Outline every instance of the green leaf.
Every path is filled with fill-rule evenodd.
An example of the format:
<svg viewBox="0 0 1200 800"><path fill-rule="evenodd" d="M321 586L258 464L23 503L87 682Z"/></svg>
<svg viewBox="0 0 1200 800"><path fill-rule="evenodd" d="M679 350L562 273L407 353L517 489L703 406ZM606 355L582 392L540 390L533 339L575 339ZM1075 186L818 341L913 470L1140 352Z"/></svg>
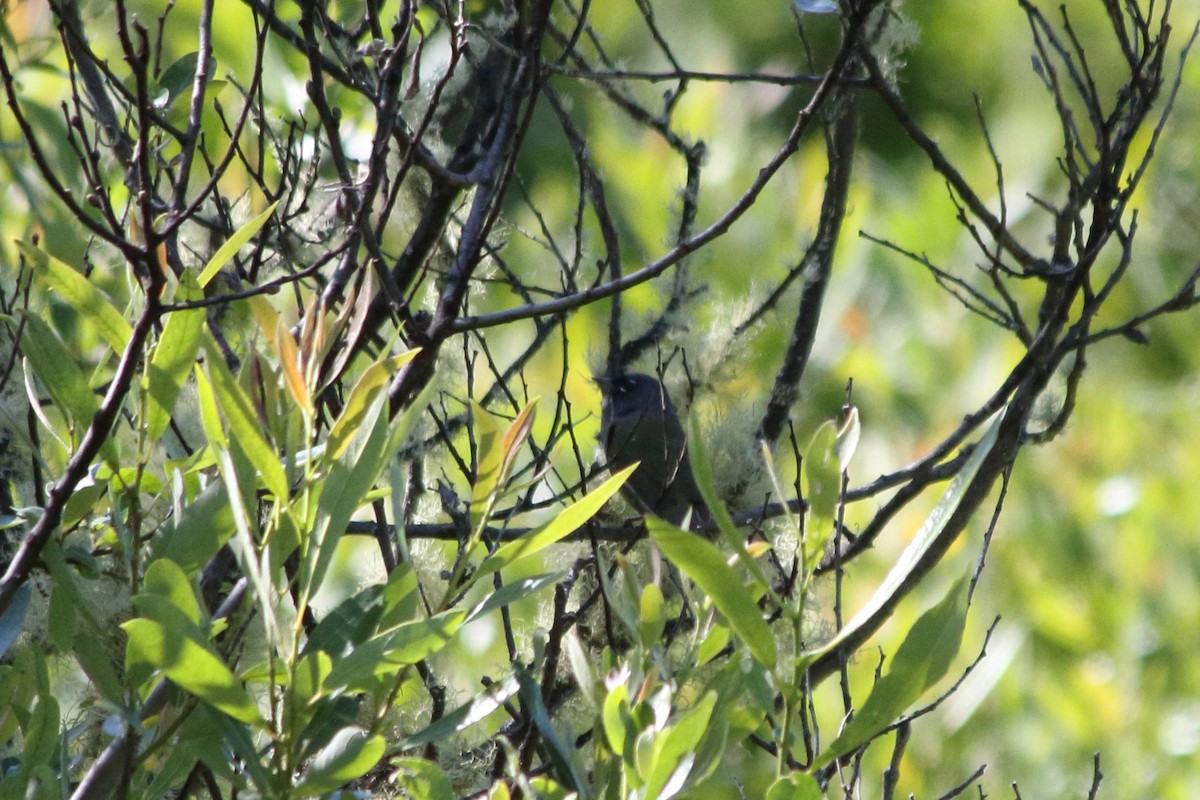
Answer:
<svg viewBox="0 0 1200 800"><path fill-rule="evenodd" d="M418 758L405 757L391 760L391 765L395 772L394 781L402 796L417 797L427 800L452 800L455 796L452 785L442 769L436 762Z"/></svg>
<svg viewBox="0 0 1200 800"><path fill-rule="evenodd" d="M161 334L150 356L146 374L147 396L146 422L148 438L152 441L158 440L166 430L175 404L199 353L206 315L204 309L198 308L171 312L167 317ZM176 297L177 303L193 299L201 294L193 276L188 271L182 278Z"/></svg>
<svg viewBox="0 0 1200 800"><path fill-rule="evenodd" d="M393 675L401 668L415 663L444 648L458 631L467 617L462 610L451 610L428 618L405 623L358 646L335 663L325 687L327 691L364 686L375 677Z"/></svg>
<svg viewBox="0 0 1200 800"><path fill-rule="evenodd" d="M27 243L18 241L17 245L32 267L35 275L43 281L56 299L69 305L84 319L95 326L100 335L115 352L123 351L132 335L132 327L106 296L91 281L78 271L45 251Z"/></svg>
<svg viewBox="0 0 1200 800"><path fill-rule="evenodd" d="M6 656L6 663L0 666L0 741L8 742L17 734L19 729L27 725L29 720L29 711L33 706L37 693L36 660L42 656L32 647L26 645L17 648Z"/></svg>
<svg viewBox="0 0 1200 800"><path fill-rule="evenodd" d="M24 317L24 329L20 343L21 351L56 405L79 425L88 425L96 412L98 403L85 375L78 363L51 328L38 316L27 313Z"/></svg>
<svg viewBox="0 0 1200 800"><path fill-rule="evenodd" d="M353 514L363 505L366 497L422 412L429 396L429 388L402 414L389 422L388 415L388 398L386 392L378 392L353 433L352 441L339 458L331 464L318 501L316 514L303 553L300 585L303 596L308 597L319 588L336 551L337 544Z"/></svg>
<svg viewBox="0 0 1200 800"><path fill-rule="evenodd" d="M518 559L535 553L571 534L596 514L599 510L618 490L636 467L636 464L617 473L583 498L560 511L549 523L524 535L519 538L500 547L481 564L476 574L476 578L504 568Z"/></svg>
<svg viewBox="0 0 1200 800"><path fill-rule="evenodd" d="M202 270L198 279L198 283L201 288L206 287L211 280L262 227L274 212L280 201L276 201L234 233L218 250Z"/></svg>
<svg viewBox="0 0 1200 800"><path fill-rule="evenodd" d="M213 722L213 718L229 719L203 706L200 712L186 715L175 735L175 741L187 743L186 747L167 747L165 758L154 774L154 780L140 797L149 800L176 795L168 793L170 789L179 785L199 761L209 766L219 781L231 781L233 777L233 766L219 726Z"/></svg>
<svg viewBox="0 0 1200 800"><path fill-rule="evenodd" d="M564 572L555 572L540 575L527 577L508 582L490 594L468 613L467 622L473 621L482 617L494 610L509 605L522 599L547 586L557 583L563 576Z"/></svg>
<svg viewBox="0 0 1200 800"><path fill-rule="evenodd" d="M782 605L782 600L777 596L760 567L746 548L745 537L734 523L726 507L717 494L711 471L710 461L700 423L699 415L693 411L688 418L688 432L689 462L692 467L701 494L724 539L756 582L776 606Z"/></svg>
<svg viewBox="0 0 1200 800"><path fill-rule="evenodd" d="M104 699L115 706L122 706L126 701L123 686L117 674L112 656L106 648L107 640L97 636L93 629L77 631L71 651L81 668Z"/></svg>
<svg viewBox="0 0 1200 800"><path fill-rule="evenodd" d="M340 414L330 430L326 444L326 457L332 461L341 458L350 443L363 427L369 412L378 403L380 394L397 371L416 356L419 350L415 349L377 361L366 369L357 381L348 396Z"/></svg>
<svg viewBox="0 0 1200 800"><path fill-rule="evenodd" d="M649 533L666 557L709 596L719 611L725 616L734 632L746 643L754 657L768 668L774 668L777 656L774 637L751 593L737 574L729 567L720 551L708 541L692 533L682 530L659 519L651 517L646 521Z"/></svg>
<svg viewBox="0 0 1200 800"><path fill-rule="evenodd" d="M199 53L194 51L182 56L165 69L159 76L158 83L160 97L156 98L156 106L160 108L168 108L174 104L177 99L185 94L190 95L194 80ZM211 78L216 69L216 58L210 54L208 72L206 79Z"/></svg>
<svg viewBox="0 0 1200 800"><path fill-rule="evenodd" d="M697 485L706 504L726 541L740 552L744 550L743 537L732 520L725 505L717 495L711 469L711 461L708 456L705 438L702 434L699 417L694 411L688 417L688 440L689 462L696 479Z"/></svg>
<svg viewBox="0 0 1200 800"><path fill-rule="evenodd" d="M183 504L181 515L173 520L153 542L151 549L152 557L169 560L177 564L186 573L196 573L229 540L235 529L235 523L228 493L222 482L214 481L206 486L192 502Z"/></svg>
<svg viewBox="0 0 1200 800"><path fill-rule="evenodd" d="M818 428L805 452L803 462L805 482L805 496L811 515L819 528L828 528L828 522L834 519L837 501L840 493L841 471L836 452L838 432L833 422L827 421ZM820 549L806 546L806 551Z"/></svg>
<svg viewBox="0 0 1200 800"><path fill-rule="evenodd" d="M359 718L361 703L361 698L345 695L331 697L327 696L311 710L311 717L299 737L300 751L306 759L328 744L337 733L348 725L354 724Z"/></svg>
<svg viewBox="0 0 1200 800"><path fill-rule="evenodd" d="M829 641L802 656L807 659L816 659L832 651L849 639L858 636L861 628L875 623L875 617L892 604L914 570L920 565L929 549L938 539L958 507L967 489L995 443L1003 416L1000 412L973 449L966 462L947 488L943 496L866 605Z"/></svg>
<svg viewBox="0 0 1200 800"><path fill-rule="evenodd" d="M44 693L39 693L37 703L33 708L28 722L23 728L23 749L15 774L8 777L5 781L5 789L13 788L11 797L22 797L27 795L23 788L36 778L34 774L51 762L59 742L60 708L54 697Z"/></svg>
<svg viewBox="0 0 1200 800"><path fill-rule="evenodd" d="M121 624L128 637L126 656L127 668L132 669L138 665L147 665L165 674L172 682L236 720L252 724L261 724L262 720L256 705L224 662L207 641L200 640L186 624L186 619L180 612L181 626L167 626L158 621L144 618L133 619Z"/></svg>
<svg viewBox="0 0 1200 800"><path fill-rule="evenodd" d="M227 366L219 349L211 337L205 337L204 344L206 352L205 362L215 401L228 425L228 432L256 469L263 484L274 496L284 501L288 496L288 481L279 456L263 435L261 424L251 402Z"/></svg>
<svg viewBox="0 0 1200 800"><path fill-rule="evenodd" d="M530 432L536 416L536 399L523 408L501 437L495 421L488 412L476 403L472 403L472 420L475 426L477 449L477 477L472 489L470 508L472 530L481 532L510 474L520 449Z"/></svg>
<svg viewBox="0 0 1200 800"><path fill-rule="evenodd" d="M48 636L49 641L56 651L61 652L69 651L74 641L77 615L73 594L71 590L55 585L52 589L49 603Z"/></svg>
<svg viewBox="0 0 1200 800"><path fill-rule="evenodd" d="M198 709L199 714L207 716L211 725L217 728L220 733L222 741L222 759L226 765L229 761L229 752L241 762L246 774L250 776L261 798L275 796L272 785L272 773L268 771L260 761L260 754L254 739L250 735L247 726L241 722L208 706L203 706ZM210 767L220 774L221 768L210 763Z"/></svg>
<svg viewBox="0 0 1200 800"><path fill-rule="evenodd" d="M710 720L717 701L717 695L710 691L673 723L667 733L656 738L653 765L648 777L645 797L665 796L662 790L669 784L681 785L694 760L695 750L708 730Z"/></svg>
<svg viewBox="0 0 1200 800"><path fill-rule="evenodd" d="M332 791L361 776L376 765L386 750L386 743L382 736L369 734L359 726L347 726L337 733L332 739L317 755L297 787L298 793L321 794Z"/></svg>
<svg viewBox="0 0 1200 800"><path fill-rule="evenodd" d="M666 618L664 598L661 588L657 584L649 583L643 588L640 600L640 609L639 632L643 646L650 649L662 643L666 624Z"/></svg>
<svg viewBox="0 0 1200 800"><path fill-rule="evenodd" d="M143 581L144 591L160 596L182 612L193 625L199 625L204 616L192 585L187 576L178 564L168 559L157 559L147 568Z"/></svg>
<svg viewBox="0 0 1200 800"><path fill-rule="evenodd" d="M625 683L620 683L610 689L604 700L602 711L602 719L605 735L611 750L618 755L627 756L626 742L636 735L637 731L630 728L629 721L631 714L629 702L628 688Z"/></svg>
<svg viewBox="0 0 1200 800"><path fill-rule="evenodd" d="M18 587L11 603L0 616L0 658L5 655L22 630L28 608L32 590L32 582L25 582Z"/></svg>
<svg viewBox="0 0 1200 800"><path fill-rule="evenodd" d="M945 675L959 650L965 625L967 605L967 577L961 577L939 603L925 612L911 628L897 652L888 671L873 687L871 693L840 734L817 759L814 766L818 768L851 751L868 741L893 722L927 690Z"/></svg>
<svg viewBox="0 0 1200 800"><path fill-rule="evenodd" d="M509 675L493 684L476 696L468 703L449 713L419 732L403 739L390 748L389 752L398 752L415 748L436 741L441 741L456 733L482 721L520 690L516 676Z"/></svg>
<svg viewBox="0 0 1200 800"><path fill-rule="evenodd" d="M764 796L765 800L821 800L825 796L815 778L806 773L795 772L780 777L770 786Z"/></svg>
<svg viewBox="0 0 1200 800"><path fill-rule="evenodd" d="M557 782L577 793L584 791L587 784L584 778L581 765L577 763L575 748L564 741L554 726L547 709L538 682L532 677L527 668L519 665L517 675L524 708L530 715L540 735L543 748L547 754L550 770Z"/></svg>
<svg viewBox="0 0 1200 800"><path fill-rule="evenodd" d="M383 586L373 585L342 601L322 618L309 635L303 651L307 655L315 651L323 651L333 656L341 656L350 652L352 648L368 640L375 632L383 611Z"/></svg>

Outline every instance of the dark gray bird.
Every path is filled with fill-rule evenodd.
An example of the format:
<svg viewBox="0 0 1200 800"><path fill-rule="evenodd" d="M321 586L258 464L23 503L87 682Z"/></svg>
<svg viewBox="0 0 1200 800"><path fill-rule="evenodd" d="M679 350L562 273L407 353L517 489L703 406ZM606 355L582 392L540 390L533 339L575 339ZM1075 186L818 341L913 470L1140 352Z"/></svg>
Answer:
<svg viewBox="0 0 1200 800"><path fill-rule="evenodd" d="M634 505L676 525L681 525L689 510L693 512L692 521L704 523L710 517L695 481L688 458L687 438L670 398L659 381L650 375L631 373L595 379L602 393L601 443L612 470L620 470L636 462L641 463L624 485L623 492Z"/></svg>

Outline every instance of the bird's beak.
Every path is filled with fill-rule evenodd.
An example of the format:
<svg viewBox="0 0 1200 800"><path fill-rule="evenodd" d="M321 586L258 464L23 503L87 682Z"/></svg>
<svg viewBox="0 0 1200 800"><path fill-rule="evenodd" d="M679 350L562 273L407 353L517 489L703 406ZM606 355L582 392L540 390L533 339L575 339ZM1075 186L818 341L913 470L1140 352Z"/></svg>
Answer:
<svg viewBox="0 0 1200 800"><path fill-rule="evenodd" d="M594 376L593 381L603 392L612 388L612 379L606 376Z"/></svg>

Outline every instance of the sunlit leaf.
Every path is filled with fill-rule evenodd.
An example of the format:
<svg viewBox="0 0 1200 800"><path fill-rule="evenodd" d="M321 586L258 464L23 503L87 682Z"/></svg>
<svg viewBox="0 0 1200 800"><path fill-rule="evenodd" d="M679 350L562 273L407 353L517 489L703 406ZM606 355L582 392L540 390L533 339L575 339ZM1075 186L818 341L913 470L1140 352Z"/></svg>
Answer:
<svg viewBox="0 0 1200 800"><path fill-rule="evenodd" d="M161 334L151 353L147 373L147 409L146 416L147 438L154 442L161 437L169 424L171 412L200 350L206 311L199 308L171 312L167 317ZM182 277L175 301L182 302L197 297L200 293L192 275L189 271Z"/></svg>
<svg viewBox="0 0 1200 800"><path fill-rule="evenodd" d="M140 618L126 621L122 626L128 636L126 665L144 664L162 672L175 684L233 718L251 724L261 723L261 717L256 706L241 684L209 644L189 635L188 628L169 627L151 619Z"/></svg>
<svg viewBox="0 0 1200 800"><path fill-rule="evenodd" d="M389 748L389 752L398 752L421 746L430 742L440 741L481 721L490 715L519 690L518 682L515 676L510 675L494 683L466 704L445 715L440 719L417 733L403 739Z"/></svg>
<svg viewBox="0 0 1200 800"><path fill-rule="evenodd" d="M297 792L318 794L332 791L361 776L373 767L385 753L386 743L382 736L370 734L358 726L348 726L337 733L332 739L317 755L297 787Z"/></svg>
<svg viewBox="0 0 1200 800"><path fill-rule="evenodd" d="M465 611L453 610L428 618L405 623L358 646L336 662L326 684L328 690L362 686L375 677L393 675L401 668L415 663L444 648L460 629L466 617Z"/></svg>
<svg viewBox="0 0 1200 800"><path fill-rule="evenodd" d="M746 643L754 657L769 668L774 667L776 660L776 647L773 635L754 599L742 580L727 564L725 558L716 547L699 536L652 517L646 521L649 533L666 557L705 592L728 621L734 632Z"/></svg>
<svg viewBox="0 0 1200 800"><path fill-rule="evenodd" d="M819 767L853 750L868 741L896 719L926 691L944 676L959 650L965 625L967 603L966 588L967 580L964 576L956 582L939 603L925 612L910 629L885 675L875 683L869 695L837 738L818 756L815 766Z"/></svg>
<svg viewBox="0 0 1200 800"><path fill-rule="evenodd" d="M381 393L396 372L415 357L420 350L414 349L401 354L390 356L375 363L366 369L354 385L329 433L326 448L326 457L332 460L340 459L354 437L360 434L369 410L377 403Z"/></svg>
<svg viewBox="0 0 1200 800"><path fill-rule="evenodd" d="M476 403L472 404L472 420L476 428L477 456L477 476L473 486L470 508L472 528L477 531L482 530L502 488L508 479L520 449L530 432L536 416L536 399L524 407L502 436L492 416Z"/></svg>
<svg viewBox="0 0 1200 800"><path fill-rule="evenodd" d="M560 511L550 523L500 547L481 564L477 572L477 577L502 569L518 559L539 551L571 534L596 514L599 510L620 488L636 466L632 466L617 473L583 498Z"/></svg>
<svg viewBox="0 0 1200 800"><path fill-rule="evenodd" d="M123 351L132 334L132 327L107 297L87 278L77 270L43 250L25 242L17 241L17 246L30 264L36 276L42 280L55 299L71 306L81 317L93 325L109 346L116 352Z"/></svg>
<svg viewBox="0 0 1200 800"><path fill-rule="evenodd" d="M289 493L287 478L279 455L263 436L262 425L255 413L251 402L225 363L222 354L210 336L204 340L207 372L222 416L228 427L228 433L253 464L263 485L278 498L285 500Z"/></svg>
<svg viewBox="0 0 1200 800"><path fill-rule="evenodd" d="M768 789L764 796L764 800L822 800L824 794L815 778L808 773L794 772L778 778Z"/></svg>
<svg viewBox="0 0 1200 800"><path fill-rule="evenodd" d="M1003 412L996 416L944 493L942 497L913 539L905 549L866 605L831 639L819 647L805 653L805 658L814 659L832 651L848 640L859 635L860 629L874 622L877 615L894 602L896 595L922 561L929 549L939 537L952 517L983 462L994 446L1003 416Z"/></svg>
<svg viewBox="0 0 1200 800"><path fill-rule="evenodd" d="M267 207L263 212L246 223L231 236L216 252L202 270L198 278L199 287L206 287L211 280L262 227L270 217L280 202L276 201Z"/></svg>

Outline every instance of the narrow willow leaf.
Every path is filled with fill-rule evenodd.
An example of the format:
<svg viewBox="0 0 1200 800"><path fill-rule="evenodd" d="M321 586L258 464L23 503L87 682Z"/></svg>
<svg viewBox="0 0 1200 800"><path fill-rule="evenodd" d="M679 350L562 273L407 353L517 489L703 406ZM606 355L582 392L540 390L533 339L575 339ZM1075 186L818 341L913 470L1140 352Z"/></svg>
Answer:
<svg viewBox="0 0 1200 800"><path fill-rule="evenodd" d="M401 740L388 749L393 753L419 747L430 742L445 740L450 736L482 721L520 690L516 676L509 675L493 684L466 704L444 716L421 731Z"/></svg>
<svg viewBox="0 0 1200 800"><path fill-rule="evenodd" d="M262 719L254 702L221 658L208 643L188 634L189 630L166 626L154 620L139 618L121 624L128 637L126 656L127 666L147 665L165 674L172 682L236 720L252 724L262 724Z"/></svg>
<svg viewBox="0 0 1200 800"><path fill-rule="evenodd" d="M34 275L43 281L55 298L69 305L84 319L95 326L100 335L115 352L123 351L132 334L132 327L107 297L84 275L67 264L33 245L17 241L17 246L33 268Z"/></svg>
<svg viewBox="0 0 1200 800"><path fill-rule="evenodd" d="M289 494L287 477L278 454L263 435L262 426L249 399L227 366L219 349L211 337L205 337L206 365L209 378L221 413L228 426L228 432L255 467L264 486L280 500L286 500Z"/></svg>
<svg viewBox="0 0 1200 800"><path fill-rule="evenodd" d="M454 609L428 618L405 623L356 647L336 662L325 684L326 691L350 688L363 687L376 677L395 675L400 668L413 664L443 649L460 630L466 618L466 612Z"/></svg>
<svg viewBox="0 0 1200 800"><path fill-rule="evenodd" d="M206 287L211 280L262 227L274 212L280 202L276 201L260 214L248 222L231 236L216 252L200 273L198 280L200 287Z"/></svg>
<svg viewBox="0 0 1200 800"><path fill-rule="evenodd" d="M795 772L780 777L769 787L765 795L765 800L822 800L824 794L815 778L807 773Z"/></svg>
<svg viewBox="0 0 1200 800"><path fill-rule="evenodd" d="M816 760L814 767L818 768L864 744L893 722L927 690L944 676L959 650L965 625L967 604L967 577L961 577L942 600L923 614L909 631L897 652L887 673L875 683L870 694L841 733Z"/></svg>
<svg viewBox="0 0 1200 800"><path fill-rule="evenodd" d="M932 546L938 539L961 502L964 495L995 443L1003 417L1001 412L976 444L966 462L947 488L943 496L866 605L828 642L803 655L808 659L814 659L830 652L852 637L857 636L860 629L873 623L875 616L891 603Z"/></svg>
<svg viewBox="0 0 1200 800"><path fill-rule="evenodd" d="M746 549L745 538L734 523L723 501L718 497L712 475L705 439L702 434L699 416L694 411L688 417L688 435L689 461L702 496L712 516L716 522L725 540L737 555L738 559L754 579L758 587L765 591L776 606L782 605L782 601L777 595L765 575Z"/></svg>
<svg viewBox="0 0 1200 800"><path fill-rule="evenodd" d="M90 422L98 407L97 399L77 361L46 322L36 315L26 314L24 318L25 327L20 342L20 348L39 380L49 393L55 404L78 425L85 426Z"/></svg>
<svg viewBox="0 0 1200 800"><path fill-rule="evenodd" d="M476 578L504 568L518 559L539 551L571 534L596 514L604 504L616 493L637 466L633 465L617 473L583 498L562 510L546 525L500 547L481 564L476 574Z"/></svg>
<svg viewBox="0 0 1200 800"><path fill-rule="evenodd" d="M564 576L564 572L554 572L541 575L527 577L506 583L494 592L489 593L487 597L469 612L467 619L468 622L481 618L492 611L516 602L547 586L555 584Z"/></svg>
<svg viewBox="0 0 1200 800"><path fill-rule="evenodd" d="M382 736L369 734L360 727L351 725L337 732L332 739L316 756L295 791L302 794L321 794L330 792L361 776L376 765L386 750L386 743Z"/></svg>
<svg viewBox="0 0 1200 800"><path fill-rule="evenodd" d="M330 465L318 501L314 523L305 542L301 565L301 597L310 598L320 587L348 523L355 512L364 502L391 453L387 452L388 437L387 396L381 391L367 409L359 427L353 433L356 447L344 453Z"/></svg>
<svg viewBox="0 0 1200 800"><path fill-rule="evenodd" d="M356 382L329 434L326 445L326 457L332 461L341 458L349 444L362 427L368 411L375 403L393 375L419 353L419 348L401 354L390 356L371 365Z"/></svg>
<svg viewBox="0 0 1200 800"><path fill-rule="evenodd" d="M552 775L563 785L572 791L575 796L584 791L588 784L583 776L583 770L578 762L574 746L564 741L552 721L539 685L528 669L518 664L517 674L523 708L529 713L540 735L543 748L547 754Z"/></svg>
<svg viewBox="0 0 1200 800"><path fill-rule="evenodd" d="M735 632L746 644L756 659L770 669L775 666L777 654L773 635L754 599L742 580L727 564L724 556L714 545L695 534L682 530L659 519L651 517L647 522L649 533L666 557L709 596Z"/></svg>
<svg viewBox="0 0 1200 800"><path fill-rule="evenodd" d="M521 447L529 435L536 417L536 399L525 406L502 435L491 415L476 403L472 403L472 419L476 429L477 453L477 477L472 489L470 512L472 528L476 535L481 535L495 505L507 484Z"/></svg>
<svg viewBox="0 0 1200 800"><path fill-rule="evenodd" d="M147 370L147 407L146 416L147 436L150 441L157 441L166 430L175 404L199 353L206 314L202 308L171 312L166 318L162 333L154 347ZM191 273L185 273L176 296L177 303L198 297L200 292Z"/></svg>
<svg viewBox="0 0 1200 800"><path fill-rule="evenodd" d="M280 320L275 333L276 348L279 355L279 363L289 392L300 408L310 414L313 410L312 398L304 378L299 350L291 333L287 326Z"/></svg>

